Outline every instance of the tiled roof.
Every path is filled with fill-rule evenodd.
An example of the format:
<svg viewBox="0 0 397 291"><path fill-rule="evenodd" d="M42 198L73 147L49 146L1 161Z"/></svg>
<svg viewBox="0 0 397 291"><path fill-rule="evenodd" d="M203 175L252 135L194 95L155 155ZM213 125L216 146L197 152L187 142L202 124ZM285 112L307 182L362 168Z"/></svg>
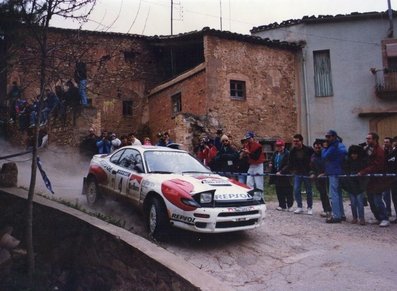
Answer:
<svg viewBox="0 0 397 291"><path fill-rule="evenodd" d="M52 30L64 32L69 33L76 33L94 35L129 38L137 38L150 41L158 42L162 42L166 43L170 41L180 41L196 39L201 38L205 35L211 35L216 36L222 38L236 40L265 45L271 47L275 47L284 49L295 50L301 46L297 43L275 40L271 40L267 38L262 38L254 36L235 33L227 31L222 31L205 27L199 31L194 31L173 35L149 36L134 34L111 32L95 31L72 29L59 28L51 27Z"/></svg>
<svg viewBox="0 0 397 291"><path fill-rule="evenodd" d="M363 13L355 12L348 14L339 14L334 16L330 15L309 16L305 16L301 19L292 19L284 21L280 23L275 22L271 24L255 27L250 30L251 33L255 33L263 31L269 30L301 24L310 24L332 22L336 22L356 20L381 18L386 19L388 18L388 12L386 11L384 12L365 12ZM396 11L393 11L393 16L397 15Z"/></svg>

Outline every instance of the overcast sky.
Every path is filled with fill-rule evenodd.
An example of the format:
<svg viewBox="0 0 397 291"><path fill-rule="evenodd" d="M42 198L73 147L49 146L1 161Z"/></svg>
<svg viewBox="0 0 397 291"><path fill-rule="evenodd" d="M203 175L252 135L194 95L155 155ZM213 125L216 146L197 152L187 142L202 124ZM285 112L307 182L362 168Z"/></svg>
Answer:
<svg viewBox="0 0 397 291"><path fill-rule="evenodd" d="M220 29L224 30L246 34L254 27L291 19L299 19L305 16L348 14L354 12L387 11L387 0L173 0L174 5L173 14L173 34L182 33L201 29L207 26L211 28ZM82 28L88 30L109 31L150 35L171 35L171 0L97 0L97 3L88 23L84 24ZM54 20L51 24L52 26L78 28L78 23L67 23L63 20ZM397 11L397 0L391 0L391 7Z"/></svg>

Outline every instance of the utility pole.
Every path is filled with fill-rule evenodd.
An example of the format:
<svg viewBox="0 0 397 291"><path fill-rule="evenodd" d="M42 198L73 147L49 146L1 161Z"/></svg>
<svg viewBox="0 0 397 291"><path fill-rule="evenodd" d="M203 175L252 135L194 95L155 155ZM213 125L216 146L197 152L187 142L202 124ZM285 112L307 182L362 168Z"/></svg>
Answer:
<svg viewBox="0 0 397 291"><path fill-rule="evenodd" d="M220 5L220 29L222 32L222 0L219 1Z"/></svg>
<svg viewBox="0 0 397 291"><path fill-rule="evenodd" d="M173 35L173 0L171 0L171 35Z"/></svg>

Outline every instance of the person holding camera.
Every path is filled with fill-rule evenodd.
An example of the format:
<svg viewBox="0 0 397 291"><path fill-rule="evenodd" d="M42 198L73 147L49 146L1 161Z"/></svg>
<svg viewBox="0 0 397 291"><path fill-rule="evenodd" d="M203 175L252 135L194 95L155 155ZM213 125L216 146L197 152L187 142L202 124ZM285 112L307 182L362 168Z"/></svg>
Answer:
<svg viewBox="0 0 397 291"><path fill-rule="evenodd" d="M96 145L98 150L98 154L109 154L111 150L111 144L110 139L106 130L105 129L102 133L101 137L97 140Z"/></svg>
<svg viewBox="0 0 397 291"><path fill-rule="evenodd" d="M236 170L237 163L239 158L239 154L237 150L232 146L229 139L227 135L222 135L221 140L222 145L215 158L215 161L219 168L218 170L223 173L224 176L231 177L233 176L233 174Z"/></svg>
<svg viewBox="0 0 397 291"><path fill-rule="evenodd" d="M204 165L208 167L213 171L219 170L216 166L215 158L217 154L217 150L213 143L213 141L209 138L206 137L201 140L197 153L197 157Z"/></svg>

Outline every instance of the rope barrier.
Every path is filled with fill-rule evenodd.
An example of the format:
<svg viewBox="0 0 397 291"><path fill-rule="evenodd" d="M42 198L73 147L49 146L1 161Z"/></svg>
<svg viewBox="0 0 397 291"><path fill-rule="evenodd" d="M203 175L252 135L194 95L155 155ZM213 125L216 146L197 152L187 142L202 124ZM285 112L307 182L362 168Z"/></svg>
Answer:
<svg viewBox="0 0 397 291"><path fill-rule="evenodd" d="M220 175L224 175L228 176L232 175L243 176L265 176L286 177L295 177L309 178L311 179L314 177L305 175L287 174L281 174L279 175L271 173L255 174L244 173L232 172L213 172ZM327 175L315 176L314 178L327 178L331 176L334 177L346 178L357 177L397 177L397 174L389 173L376 173L372 174L361 175L353 174L349 174L331 175Z"/></svg>

